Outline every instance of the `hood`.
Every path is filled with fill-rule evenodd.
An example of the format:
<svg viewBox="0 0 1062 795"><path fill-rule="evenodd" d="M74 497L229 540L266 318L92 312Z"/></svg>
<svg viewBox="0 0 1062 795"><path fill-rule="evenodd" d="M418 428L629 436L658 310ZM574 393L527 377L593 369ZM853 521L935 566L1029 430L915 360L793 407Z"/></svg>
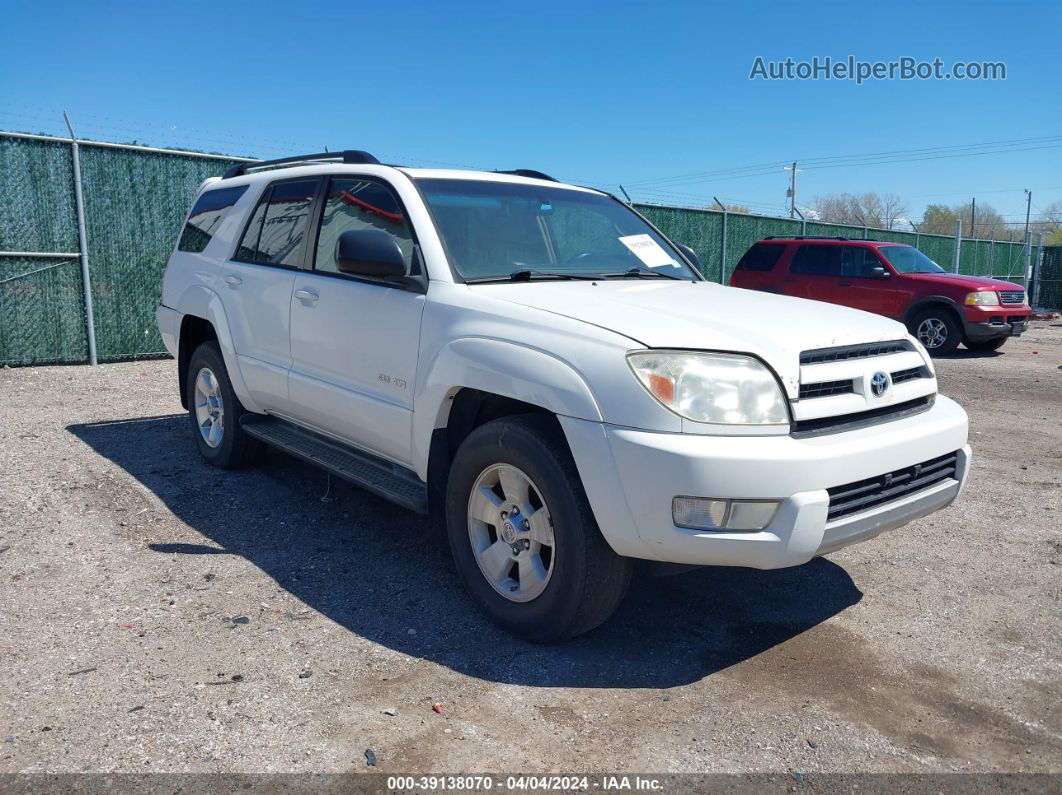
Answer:
<svg viewBox="0 0 1062 795"><path fill-rule="evenodd" d="M596 282L568 281L483 285L473 287L493 297L593 324L623 335L644 347L723 351L753 354L767 362L778 373L792 398L799 390L799 353L805 350L907 338L906 327L884 317L836 305L703 282L619 280Z"/></svg>
<svg viewBox="0 0 1062 795"><path fill-rule="evenodd" d="M965 292L981 290L1008 291L1025 289L1022 285L988 277L948 273L919 273L904 275L903 279L914 279L921 283L937 285L947 288L953 288Z"/></svg>

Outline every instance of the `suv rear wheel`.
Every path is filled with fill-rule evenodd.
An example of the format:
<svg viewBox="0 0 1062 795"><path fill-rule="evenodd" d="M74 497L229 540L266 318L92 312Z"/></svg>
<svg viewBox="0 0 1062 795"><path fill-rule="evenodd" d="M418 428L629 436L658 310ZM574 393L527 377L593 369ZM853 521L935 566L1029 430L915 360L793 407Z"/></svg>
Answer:
<svg viewBox="0 0 1062 795"><path fill-rule="evenodd" d="M250 461L258 443L245 433L239 422L240 417L247 412L234 393L220 350L215 342L206 342L197 347L190 358L186 386L187 403L193 435L201 456L211 465L228 469L242 466Z"/></svg>
<svg viewBox="0 0 1062 795"><path fill-rule="evenodd" d="M514 634L535 642L556 642L587 632L607 620L625 595L631 573L632 561L615 554L601 534L584 493L575 464L553 417L525 415L491 421L474 430L461 445L452 463L447 492L447 530L457 570L470 594L492 621Z"/></svg>
<svg viewBox="0 0 1062 795"><path fill-rule="evenodd" d="M909 325L910 331L928 351L931 356L941 356L953 352L962 340L962 331L958 321L952 312L944 308L935 307L924 311L915 316Z"/></svg>

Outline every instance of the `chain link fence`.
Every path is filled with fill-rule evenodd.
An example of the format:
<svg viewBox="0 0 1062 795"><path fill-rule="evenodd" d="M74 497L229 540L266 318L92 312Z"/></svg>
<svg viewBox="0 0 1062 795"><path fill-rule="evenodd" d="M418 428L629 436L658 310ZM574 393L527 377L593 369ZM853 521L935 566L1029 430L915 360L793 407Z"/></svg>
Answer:
<svg viewBox="0 0 1062 795"><path fill-rule="evenodd" d="M90 360L82 256L86 257L98 360L113 361L165 355L154 321L154 310L160 294L162 273L195 192L206 177L219 175L241 159L184 151L86 141L78 141L87 250L80 251L71 140L61 138L0 132L0 365L82 363ZM881 239L912 244L950 270L955 238L709 210L653 205L635 205L669 237L692 247L700 256L707 279L725 282L743 253L762 237L802 234ZM959 272L1024 280L1024 250L1021 243L962 240ZM1062 306L1062 262L1046 270L1042 305Z"/></svg>
<svg viewBox="0 0 1062 795"><path fill-rule="evenodd" d="M154 324L154 310L160 294L162 272L195 192L206 177L218 175L239 160L194 153L79 141L80 162L89 271L97 355L101 362L165 355L165 350ZM82 363L89 360L84 283L81 268L71 141L62 139L0 132L0 365Z"/></svg>

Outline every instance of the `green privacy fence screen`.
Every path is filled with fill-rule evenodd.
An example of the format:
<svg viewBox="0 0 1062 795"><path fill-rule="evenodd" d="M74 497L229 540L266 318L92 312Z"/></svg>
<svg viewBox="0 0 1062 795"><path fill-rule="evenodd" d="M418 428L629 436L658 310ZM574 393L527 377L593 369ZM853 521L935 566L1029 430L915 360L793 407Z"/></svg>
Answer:
<svg viewBox="0 0 1062 795"><path fill-rule="evenodd" d="M153 322L163 270L195 191L206 177L218 175L239 160L216 156L82 141L80 149L88 259L99 361L115 361L161 355L165 351ZM70 142L63 139L0 132L0 364L18 365L86 362L88 350ZM708 210L646 205L636 206L670 238L691 246L699 255L708 279L725 280L748 247L765 236L801 234L876 238L913 244L950 270L954 238L850 227L734 213ZM1021 244L962 240L960 267L962 273L1022 278L1025 257Z"/></svg>
<svg viewBox="0 0 1062 795"><path fill-rule="evenodd" d="M687 244L696 251L702 263L705 276L711 281L719 281L722 268L724 282L728 280L740 258L753 243L767 236L810 235L841 236L856 239L867 238L912 245L917 247L947 270L952 270L955 241L954 237L922 235L916 233L813 222L735 213L726 213L726 256L723 258L723 211L635 204L636 208L673 240ZM980 240L963 238L960 247L959 273L1013 279L1024 283L1025 253L1023 243ZM1035 244L1032 248L1032 261L1036 260L1038 252Z"/></svg>

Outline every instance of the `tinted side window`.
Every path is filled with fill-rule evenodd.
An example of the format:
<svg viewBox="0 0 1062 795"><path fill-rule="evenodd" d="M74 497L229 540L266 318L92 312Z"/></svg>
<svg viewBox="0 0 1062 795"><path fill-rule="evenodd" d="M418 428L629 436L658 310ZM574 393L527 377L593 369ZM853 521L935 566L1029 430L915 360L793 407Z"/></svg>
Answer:
<svg viewBox="0 0 1062 795"><path fill-rule="evenodd" d="M761 244L755 245L746 252L737 265L737 270L758 271L769 271L773 269L784 249L784 244Z"/></svg>
<svg viewBox="0 0 1062 795"><path fill-rule="evenodd" d="M183 229L178 245L178 250L197 253L204 251L215 231L229 210L247 190L248 186L240 186L206 191L198 198Z"/></svg>
<svg viewBox="0 0 1062 795"><path fill-rule="evenodd" d="M881 264L871 249L864 247L842 246L841 272L842 276L861 277L870 277L872 268L881 266Z"/></svg>
<svg viewBox="0 0 1062 795"><path fill-rule="evenodd" d="M407 272L411 272L414 242L408 221L397 198L387 186L369 179L357 178L333 179L329 186L318 236L314 268L326 272L337 272L334 256L337 239L344 232L351 230L375 229L383 231L393 237L401 250L407 266Z"/></svg>
<svg viewBox="0 0 1062 795"><path fill-rule="evenodd" d="M250 262L297 267L302 244L307 230L310 207L319 182L314 180L275 183L256 209L237 252L237 259Z"/></svg>
<svg viewBox="0 0 1062 795"><path fill-rule="evenodd" d="M811 275L836 276L840 274L841 251L843 247L834 245L801 245L794 256L790 269L792 273Z"/></svg>

